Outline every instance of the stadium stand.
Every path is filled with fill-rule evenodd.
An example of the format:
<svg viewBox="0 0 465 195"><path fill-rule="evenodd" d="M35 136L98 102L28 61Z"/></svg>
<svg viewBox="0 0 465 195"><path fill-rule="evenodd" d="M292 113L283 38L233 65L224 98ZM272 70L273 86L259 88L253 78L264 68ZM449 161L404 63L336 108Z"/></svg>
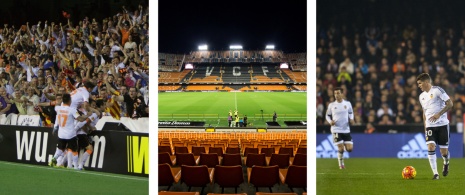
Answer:
<svg viewBox="0 0 465 195"><path fill-rule="evenodd" d="M183 84L177 90L197 91L208 90L231 91L235 90L242 91L252 91L256 90L263 91L287 91L291 90L306 91L305 87L307 78L306 71L306 53L297 53L285 54L281 51L275 50L256 51L252 50L241 50L239 51L193 51L186 55L182 54L172 54L160 53L159 63L164 63L159 68L159 82L161 86L176 84ZM279 67L283 62L291 65L289 69ZM193 70L188 70L184 69L186 64L193 64ZM159 91L168 91L174 87L161 87ZM300 86L292 88L292 84ZM190 88L189 85L199 85ZM250 87L252 83L255 87ZM259 85L264 85L261 87L256 87ZM207 85L213 85L208 87ZM283 85L278 87L277 85Z"/></svg>

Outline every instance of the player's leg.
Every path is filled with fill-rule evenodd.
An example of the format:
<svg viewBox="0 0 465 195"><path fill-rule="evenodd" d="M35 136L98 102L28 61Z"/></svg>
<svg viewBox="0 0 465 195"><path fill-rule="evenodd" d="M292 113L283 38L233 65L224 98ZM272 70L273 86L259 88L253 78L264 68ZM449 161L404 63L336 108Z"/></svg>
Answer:
<svg viewBox="0 0 465 195"><path fill-rule="evenodd" d="M56 151L49 165L53 167L53 166L57 166L59 165L57 160L61 155L62 157L63 152L65 148L65 143L64 145L63 140L59 139L58 140Z"/></svg>
<svg viewBox="0 0 465 195"><path fill-rule="evenodd" d="M333 141L335 145L336 145L338 149L338 153L337 154L339 167L340 169L344 169L345 168L344 164L343 159L344 146L343 141L339 135L342 135L339 133L333 133Z"/></svg>
<svg viewBox="0 0 465 195"><path fill-rule="evenodd" d="M79 144L82 144L81 139L85 139L86 140L86 144L85 151L82 156L79 162L78 169L82 170L84 165L88 158L92 153L93 151L93 146L89 143L91 143L86 134L85 137L86 138L81 138L82 136L79 138L80 142Z"/></svg>
<svg viewBox="0 0 465 195"><path fill-rule="evenodd" d="M436 128L427 128L425 132L426 136L426 142L428 149L428 157L431 169L432 169L433 173L434 174L433 179L439 179L438 171L437 170L436 155L435 151L436 147L436 137L435 135L437 134L435 130L434 129Z"/></svg>
<svg viewBox="0 0 465 195"><path fill-rule="evenodd" d="M444 161L442 174L444 175L442 176L447 176L449 172L449 166L450 154L448 150L449 141L450 137L449 130L449 125L447 125L445 126L439 127L439 139L438 143L440 150L442 156Z"/></svg>
<svg viewBox="0 0 465 195"><path fill-rule="evenodd" d="M73 168L73 165L76 170L78 167L78 142L77 137L73 137L73 138L69 140L68 145L68 168Z"/></svg>

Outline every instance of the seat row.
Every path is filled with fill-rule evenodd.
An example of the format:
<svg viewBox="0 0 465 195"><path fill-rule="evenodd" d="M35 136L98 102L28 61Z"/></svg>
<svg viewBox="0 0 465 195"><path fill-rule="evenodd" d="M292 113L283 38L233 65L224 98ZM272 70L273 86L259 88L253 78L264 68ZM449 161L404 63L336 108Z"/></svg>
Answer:
<svg viewBox="0 0 465 195"><path fill-rule="evenodd" d="M169 164L165 163L166 164L159 164L158 170L159 179L158 177L159 186L168 186L168 192L172 185L179 182L184 183L189 187L188 191L190 191L192 187L202 187L201 194L207 185L217 183L222 189L222 194L225 187L235 187L235 193L237 193L237 187L244 182L242 167L238 165L234 166L228 166L216 165L215 168L209 168L205 165L199 166L192 166L182 165L181 168L172 168ZM254 165L248 172L248 183L252 184L255 186L257 193L259 187L267 187L272 193L272 187L280 182L288 185L292 192L294 188L306 188L307 180L306 175L307 167L292 165L287 169L279 169L279 165L269 166L258 166Z"/></svg>
<svg viewBox="0 0 465 195"><path fill-rule="evenodd" d="M213 168L217 165L231 166L240 165L240 166L244 165L247 167L251 167L255 165L262 166L272 166L276 165L280 168L286 168L291 165L306 166L307 164L306 154L298 154L294 157L292 157L288 154L274 154L270 157L266 157L265 154L248 154L243 159L240 154L225 154L222 156L220 156L215 153L211 154L201 153L200 156L195 156L191 153L182 153L171 156L167 152L163 153L158 153L158 160L159 164L168 164L171 166L177 165L176 166L188 165L189 166L204 165L210 168Z"/></svg>
<svg viewBox="0 0 465 195"><path fill-rule="evenodd" d="M172 192L163 191L159 192L159 195L200 195L199 192ZM256 194L254 195L298 195L295 193L270 193L256 192ZM209 193L206 195L223 195L225 194L213 193ZM231 195L248 195L245 193L241 193L239 194L228 194ZM304 192L302 195L306 195L308 194Z"/></svg>
<svg viewBox="0 0 465 195"><path fill-rule="evenodd" d="M246 155L250 153L259 154L266 154L269 158L273 154L289 154L292 158L296 154L300 153L301 154L307 154L307 148L298 148L295 150L291 147L279 147L279 146L271 148L265 147L258 148L250 147L246 147L241 153L241 148L233 147L229 147L225 149L222 147L217 147L193 146L189 149L188 147L182 146L175 146L174 149L174 154L183 153L192 153L196 156L198 156L202 153L215 153L222 157L224 153L231 154L243 154L243 156L248 156ZM158 153L166 152L173 156L173 149L169 146L158 146Z"/></svg>

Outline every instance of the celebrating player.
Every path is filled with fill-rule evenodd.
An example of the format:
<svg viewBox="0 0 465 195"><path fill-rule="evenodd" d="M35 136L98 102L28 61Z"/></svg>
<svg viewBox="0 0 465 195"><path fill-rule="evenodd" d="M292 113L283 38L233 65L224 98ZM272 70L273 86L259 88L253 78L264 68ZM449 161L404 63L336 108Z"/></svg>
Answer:
<svg viewBox="0 0 465 195"><path fill-rule="evenodd" d="M423 117L425 128L426 143L428 146L428 157L430 165L434 175L433 180L439 179L439 175L437 170L436 155L435 153L436 145L439 145L440 151L444 161L442 175L447 177L449 170L449 164L450 154L448 150L449 140L449 121L447 117L447 112L453 107L453 103L445 91L440 87L431 85L431 77L426 73L422 73L417 78L418 87L423 91L419 96L419 100L423 109Z"/></svg>
<svg viewBox="0 0 465 195"><path fill-rule="evenodd" d="M63 94L63 102L62 106L56 106L55 110L57 113L56 121L54 131L55 133L55 129L58 129L58 138L59 136L56 152L52 161L53 162L60 156L62 155L65 149L68 149L67 157L68 159L68 168L72 168L73 163L77 169L78 154L77 152L78 146L76 132L74 126L75 119L79 117L76 109L69 106L71 103L71 98L69 94ZM58 162L57 166L61 166L63 162Z"/></svg>
<svg viewBox="0 0 465 195"><path fill-rule="evenodd" d="M93 108L89 107L88 106L87 110L81 109L81 111L85 114L92 113L85 121L81 122L77 122L75 129L77 132L78 141L78 145L80 149L85 149L85 151L80 160L77 169L82 170L84 164L87 160L90 155L93 151L93 147L91 143L91 141L87 135L93 131L96 130L95 126L97 123L100 117L101 117L100 112ZM92 99L89 100L93 101Z"/></svg>
<svg viewBox="0 0 465 195"><path fill-rule="evenodd" d="M334 89L334 94L336 101L329 104L326 115L326 119L331 126L331 132L333 136L333 140L335 145L337 145L338 149L338 160L340 169L344 169L345 167L343 160L344 147L347 152L351 152L353 148L353 141L350 134L349 117L351 123L354 124L354 117L352 107L350 102L343 99L343 89L338 87Z"/></svg>

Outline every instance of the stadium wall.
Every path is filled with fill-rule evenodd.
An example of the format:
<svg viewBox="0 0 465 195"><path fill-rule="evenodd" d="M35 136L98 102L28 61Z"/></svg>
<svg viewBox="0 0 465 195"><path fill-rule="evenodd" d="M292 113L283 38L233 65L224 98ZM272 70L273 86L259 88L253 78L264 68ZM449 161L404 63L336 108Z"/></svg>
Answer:
<svg viewBox="0 0 465 195"><path fill-rule="evenodd" d="M148 177L149 173L149 137L148 133L143 133L116 131L95 131L91 136L93 141L94 151L84 166L86 170ZM7 125L0 125L0 160L19 163L41 165L48 166L56 150L57 136L52 135L52 129L44 127L17 126ZM81 154L85 151L81 150Z"/></svg>
<svg viewBox="0 0 465 195"><path fill-rule="evenodd" d="M351 133L354 143L354 150L350 153L344 153L346 158L397 158L401 159L410 158L427 158L428 152L424 133L399 133L393 134L383 133L371 134ZM333 139L330 133L325 134L317 133L317 142L316 153L317 158L337 158L337 148L333 143ZM459 133L450 133L450 138L449 149L452 158L464 158L464 149L463 134ZM440 154L438 151L437 154L438 158L441 158Z"/></svg>

